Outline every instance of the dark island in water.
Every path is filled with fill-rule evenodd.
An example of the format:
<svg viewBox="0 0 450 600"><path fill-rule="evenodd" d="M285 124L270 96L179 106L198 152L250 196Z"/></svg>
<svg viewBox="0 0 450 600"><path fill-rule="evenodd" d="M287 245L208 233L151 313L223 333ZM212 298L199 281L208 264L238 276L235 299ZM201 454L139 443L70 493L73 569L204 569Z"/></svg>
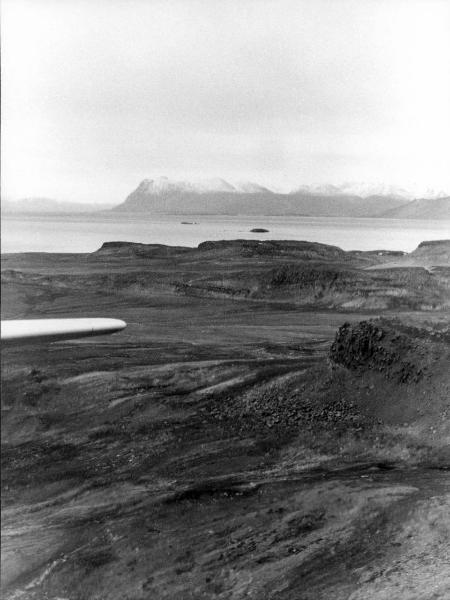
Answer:
<svg viewBox="0 0 450 600"><path fill-rule="evenodd" d="M346 252L335 246L300 241L238 240L202 243L196 248L109 241L93 254L12 254L2 257L2 318L86 317L107 316L127 320L128 328L115 336L4 350L2 368L2 414L3 598L135 599L188 598L311 600L411 599L411 584L416 597L444 597L448 590L449 476L450 241L424 242L410 254L385 250Z"/></svg>

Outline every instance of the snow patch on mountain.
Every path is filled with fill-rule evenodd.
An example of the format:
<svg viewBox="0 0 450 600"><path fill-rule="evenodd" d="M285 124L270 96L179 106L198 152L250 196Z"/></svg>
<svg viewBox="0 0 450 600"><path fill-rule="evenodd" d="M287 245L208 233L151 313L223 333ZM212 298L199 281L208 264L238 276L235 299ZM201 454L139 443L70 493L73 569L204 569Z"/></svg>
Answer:
<svg viewBox="0 0 450 600"><path fill-rule="evenodd" d="M137 192L150 195L165 195L177 193L196 193L201 194L218 192L217 193L273 193L269 189L251 181L240 181L233 184L221 178L214 178L194 180L172 180L165 176L161 176L154 179L144 179L137 188Z"/></svg>
<svg viewBox="0 0 450 600"><path fill-rule="evenodd" d="M164 176L153 179L144 179L140 184L137 190L138 192L151 195L165 195L173 193L193 193L228 192L236 192L236 188L221 178L209 179L194 181L172 180Z"/></svg>
<svg viewBox="0 0 450 600"><path fill-rule="evenodd" d="M273 191L266 187L260 185L254 182L248 181L241 181L234 183L235 187L239 192L244 193L273 193Z"/></svg>
<svg viewBox="0 0 450 600"><path fill-rule="evenodd" d="M338 185L329 184L303 185L295 189L290 193L301 193L320 196L334 196L338 195L357 196L364 198L372 196L380 196L398 198L402 198L412 200L418 198L432 199L444 197L448 195L447 191L433 189L418 185L413 185L405 187L391 184L372 182L345 182Z"/></svg>
<svg viewBox="0 0 450 600"><path fill-rule="evenodd" d="M432 199L448 196L447 192L443 190L428 188L424 186L414 185L408 187L383 183L371 182L345 182L340 184L320 184L302 185L292 190L290 194L298 194L329 197L334 196L351 196L363 198L374 196L396 198L406 200L412 200L417 198ZM163 176L152 179L145 179L141 182L136 191L145 195L156 196L164 196L182 193L199 194L218 193L272 194L273 190L251 181L239 181L231 183L222 178L183 180L176 180Z"/></svg>

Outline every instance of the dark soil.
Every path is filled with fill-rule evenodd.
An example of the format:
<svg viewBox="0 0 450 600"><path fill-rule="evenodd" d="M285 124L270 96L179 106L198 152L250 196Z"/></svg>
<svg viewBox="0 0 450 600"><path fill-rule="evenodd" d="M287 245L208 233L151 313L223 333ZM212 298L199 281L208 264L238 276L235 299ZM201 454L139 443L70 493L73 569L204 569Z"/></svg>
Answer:
<svg viewBox="0 0 450 600"><path fill-rule="evenodd" d="M89 255L12 255L4 257L3 317L111 316L127 320L128 328L115 336L5 349L2 358L2 581L4 599L56 599L239 598L310 600L446 598L450 583L448 572L449 508L449 386L448 287L444 276L419 269L401 269L368 275L367 266L381 266L393 257L377 253L346 253L338 248L306 242L207 242L194 249L114 242ZM374 298L390 307L377 310Z"/></svg>

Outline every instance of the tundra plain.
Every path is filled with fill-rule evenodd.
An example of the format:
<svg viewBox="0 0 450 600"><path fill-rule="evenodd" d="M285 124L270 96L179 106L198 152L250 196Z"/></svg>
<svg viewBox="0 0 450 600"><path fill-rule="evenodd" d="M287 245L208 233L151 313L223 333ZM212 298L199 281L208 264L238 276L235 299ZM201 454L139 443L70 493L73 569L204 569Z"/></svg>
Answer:
<svg viewBox="0 0 450 600"><path fill-rule="evenodd" d="M197 249L111 241L92 254L12 254L2 257L2 318L109 316L126 320L127 330L110 337L4 349L2 360L2 578L4 599L204 599L363 600L448 598L450 547L449 355L450 241L422 243L414 252L346 252L336 247L307 242L239 240L201 243Z"/></svg>

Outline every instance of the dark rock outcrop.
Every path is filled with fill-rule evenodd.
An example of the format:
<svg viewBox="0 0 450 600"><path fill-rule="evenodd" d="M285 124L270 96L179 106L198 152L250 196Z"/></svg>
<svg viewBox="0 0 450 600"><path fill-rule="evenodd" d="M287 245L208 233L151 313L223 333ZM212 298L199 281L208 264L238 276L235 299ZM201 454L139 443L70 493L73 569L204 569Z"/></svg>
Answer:
<svg viewBox="0 0 450 600"><path fill-rule="evenodd" d="M424 329L406 326L396 320L379 319L374 321L362 321L355 325L346 323L339 328L334 341L330 349L330 358L333 363L343 366L350 370L377 371L389 379L394 379L400 383L413 382L418 382L424 377L430 365L433 355L439 356L440 352L439 344L448 346L449 338L449 331L428 332Z"/></svg>

